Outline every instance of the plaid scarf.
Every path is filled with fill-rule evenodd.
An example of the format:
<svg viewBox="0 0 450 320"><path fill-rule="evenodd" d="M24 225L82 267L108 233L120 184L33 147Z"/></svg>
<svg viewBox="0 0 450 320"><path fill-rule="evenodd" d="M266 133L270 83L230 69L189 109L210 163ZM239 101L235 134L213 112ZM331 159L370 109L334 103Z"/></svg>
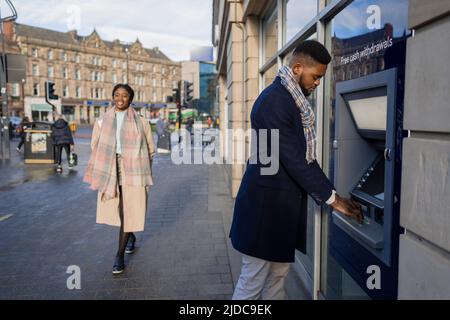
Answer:
<svg viewBox="0 0 450 320"><path fill-rule="evenodd" d="M104 114L101 125L99 138L93 149L84 177L84 181L91 184L91 189L98 190L102 193L102 199L108 199L115 198L118 193L118 185L116 155L116 124L115 109L113 107ZM152 184L148 146L146 142L142 123L139 115L134 111L132 107L129 107L125 116L120 135L121 137L122 157L124 170L122 182L124 185L135 186L147 186Z"/></svg>
<svg viewBox="0 0 450 320"><path fill-rule="evenodd" d="M307 146L306 155L306 159L308 164L312 162L316 159L316 147L317 143L315 129L315 116L310 104L303 93L300 86L294 78L294 76L290 68L285 66L279 70L278 75L281 79L282 84L289 92L293 98L298 108L301 115L302 124L306 141Z"/></svg>

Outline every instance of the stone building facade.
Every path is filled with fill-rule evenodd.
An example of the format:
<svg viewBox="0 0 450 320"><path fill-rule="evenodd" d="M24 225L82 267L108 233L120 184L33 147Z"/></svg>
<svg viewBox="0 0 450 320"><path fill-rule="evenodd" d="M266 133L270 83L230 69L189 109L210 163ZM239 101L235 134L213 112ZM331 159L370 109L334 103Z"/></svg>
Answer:
<svg viewBox="0 0 450 320"><path fill-rule="evenodd" d="M24 114L36 121L52 120L51 108L45 101L45 81L50 80L55 82L56 93L60 98L54 102L57 112L63 113L69 121L80 123L93 123L94 119L102 115L111 104L111 95L113 86L118 83L129 83L135 91L134 106L143 116L149 117L152 106L160 106L165 103L167 96L172 96L172 89L181 78L181 67L180 63L172 61L156 47L152 49L144 48L138 39L133 43L124 43L118 40L108 41L102 40L95 30L89 36L79 36L75 30L67 32L60 32L11 22L5 29L6 37L17 43L21 53L26 56L26 77L22 84L21 97L24 107Z"/></svg>

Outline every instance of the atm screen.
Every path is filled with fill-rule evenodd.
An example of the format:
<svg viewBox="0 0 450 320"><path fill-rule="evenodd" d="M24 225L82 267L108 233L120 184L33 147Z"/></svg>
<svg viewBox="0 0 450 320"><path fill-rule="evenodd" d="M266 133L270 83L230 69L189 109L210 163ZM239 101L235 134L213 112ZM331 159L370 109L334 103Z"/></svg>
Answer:
<svg viewBox="0 0 450 320"><path fill-rule="evenodd" d="M379 133L376 135L383 139L386 130L387 110L387 87L379 87L347 94L344 97L356 126L361 135L368 137L367 133Z"/></svg>
<svg viewBox="0 0 450 320"><path fill-rule="evenodd" d="M362 185L360 191L370 195L384 202L384 178L385 168L384 161L378 161L375 166L373 171Z"/></svg>

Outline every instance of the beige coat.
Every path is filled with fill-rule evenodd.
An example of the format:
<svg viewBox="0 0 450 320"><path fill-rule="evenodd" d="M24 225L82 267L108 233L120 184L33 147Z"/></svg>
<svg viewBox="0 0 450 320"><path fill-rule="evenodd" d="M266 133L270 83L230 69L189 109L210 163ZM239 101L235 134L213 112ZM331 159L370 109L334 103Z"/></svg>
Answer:
<svg viewBox="0 0 450 320"><path fill-rule="evenodd" d="M147 209L148 187L139 187L122 185L124 217L124 232L136 232L143 231ZM97 211L96 222L100 224L105 224L120 227L119 204L119 197L108 200L101 200L101 193L99 192L97 200ZM150 124L143 118L141 118L149 152L149 158L152 160L155 153L155 149ZM92 150L100 137L100 127L99 120L97 120L94 125L91 143ZM125 174L122 166L122 173Z"/></svg>

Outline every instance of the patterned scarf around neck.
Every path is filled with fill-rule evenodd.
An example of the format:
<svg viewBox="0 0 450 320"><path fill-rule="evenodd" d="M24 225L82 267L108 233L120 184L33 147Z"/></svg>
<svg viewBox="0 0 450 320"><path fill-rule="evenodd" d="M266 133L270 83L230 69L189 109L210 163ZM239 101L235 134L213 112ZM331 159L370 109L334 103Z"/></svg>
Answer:
<svg viewBox="0 0 450 320"><path fill-rule="evenodd" d="M315 129L315 116L310 104L303 93L300 86L295 79L293 74L291 70L288 66L284 66L279 70L278 75L281 79L282 84L289 92L293 98L299 110L301 115L301 119L305 137L307 146L306 155L306 159L308 164L312 162L316 159L316 147L317 143Z"/></svg>
<svg viewBox="0 0 450 320"><path fill-rule="evenodd" d="M98 190L102 193L102 199L110 199L116 197L118 188L116 156L116 122L115 109L112 108L105 113L102 119L100 130L99 139L93 147L92 153L84 177L84 181L91 184L91 189ZM126 113L121 131L121 137L122 157L124 170L122 184L132 186L147 186L152 184L150 163L148 147L146 142L142 123L139 115L134 111L132 107L128 107Z"/></svg>

